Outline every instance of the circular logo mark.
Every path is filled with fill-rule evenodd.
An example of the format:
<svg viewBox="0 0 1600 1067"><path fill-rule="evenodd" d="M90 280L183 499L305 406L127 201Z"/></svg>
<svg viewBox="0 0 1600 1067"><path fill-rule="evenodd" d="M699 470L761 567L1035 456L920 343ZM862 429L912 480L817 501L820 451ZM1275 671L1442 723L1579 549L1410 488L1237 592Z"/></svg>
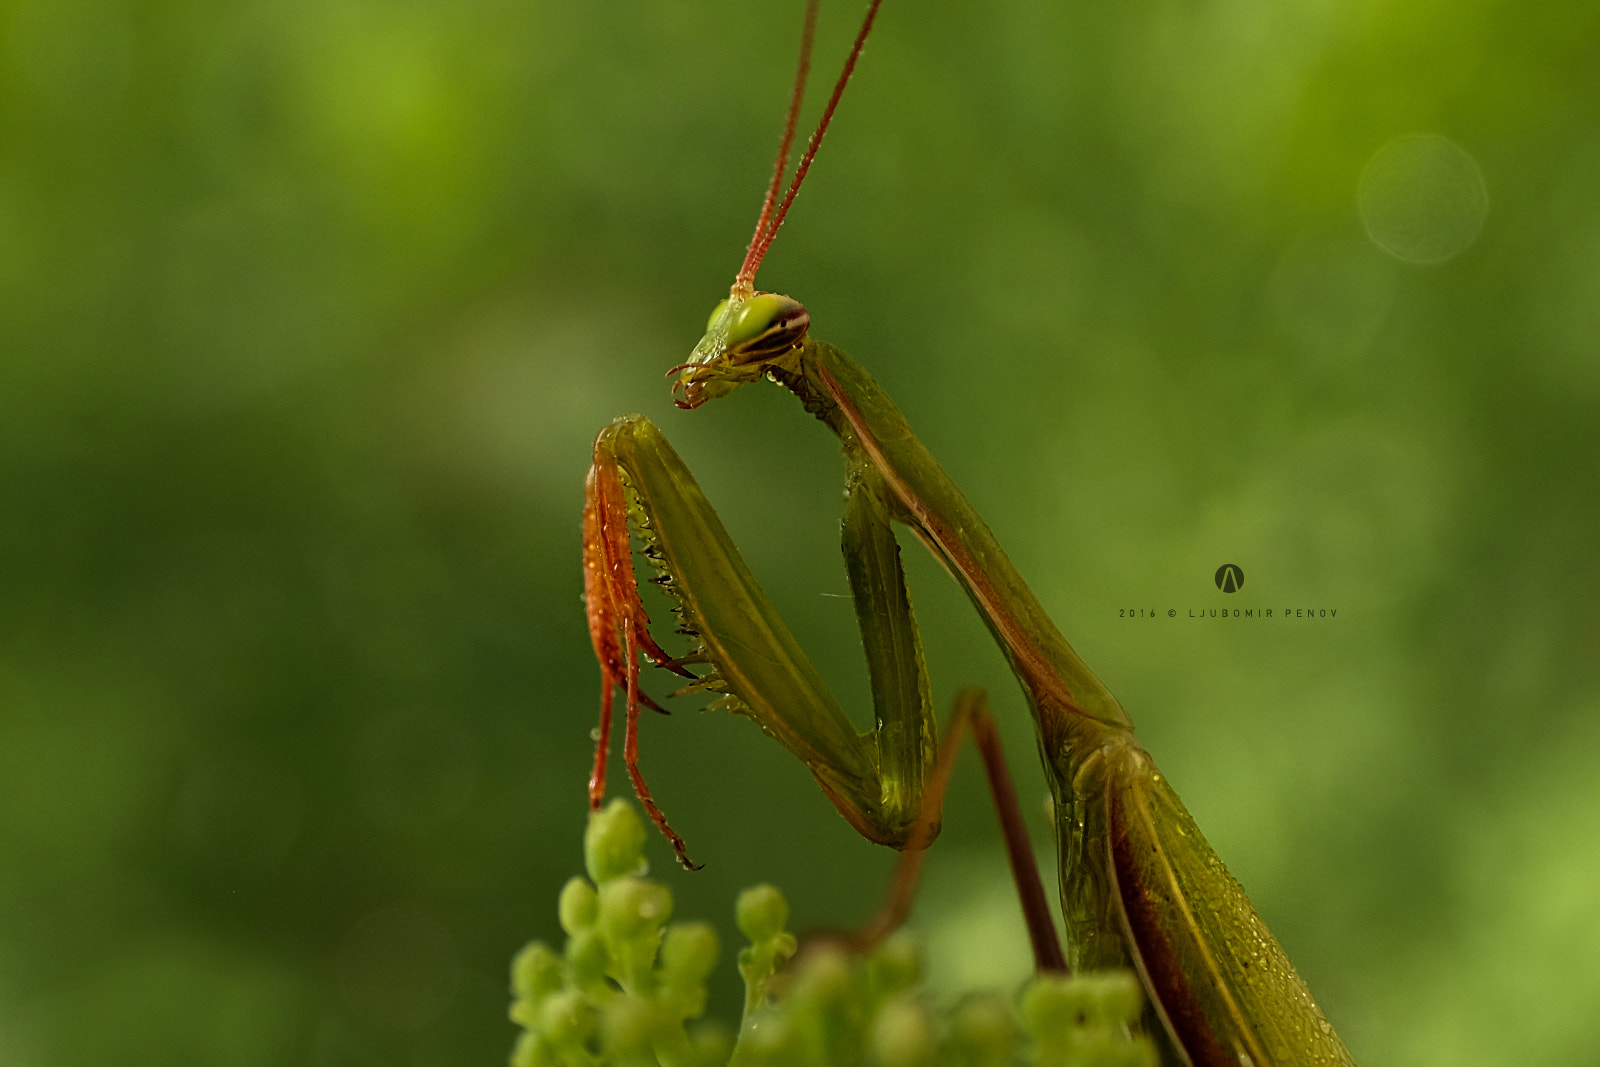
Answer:
<svg viewBox="0 0 1600 1067"><path fill-rule="evenodd" d="M1225 593L1235 593L1244 585L1244 574L1241 567L1236 564L1225 564L1217 570L1214 579L1216 586Z"/></svg>

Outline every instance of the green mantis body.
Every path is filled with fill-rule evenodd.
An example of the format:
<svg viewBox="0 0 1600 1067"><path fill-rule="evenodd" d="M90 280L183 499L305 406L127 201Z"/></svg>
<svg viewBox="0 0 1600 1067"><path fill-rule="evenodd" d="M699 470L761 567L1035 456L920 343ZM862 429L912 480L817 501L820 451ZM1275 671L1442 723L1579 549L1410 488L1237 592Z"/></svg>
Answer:
<svg viewBox="0 0 1600 1067"><path fill-rule="evenodd" d="M922 848L931 835L921 811L936 747L935 718L926 669L891 525L908 527L961 585L1008 660L1029 702L1054 803L1069 963L1083 969L1130 967L1140 975L1174 1061L1198 1064L1337 1064L1353 1062L1290 963L1133 733L1127 712L1074 653L974 510L867 372L841 350L811 338L807 311L791 298L753 291L749 259L731 296L713 314L705 337L678 375L679 407L692 408L763 377L781 384L840 439L847 469L843 549L867 658L877 726L864 734L850 722L757 584L692 476L658 430L640 415L616 420L596 440L585 511L585 574L591 633L604 675L604 707L591 798L602 797L612 692L625 690L628 707L625 761L646 809L686 861L683 844L650 798L636 763L636 721L640 705L655 706L639 690L639 652L693 681L686 688L716 694L720 705L752 719L806 764L838 811L865 837L894 847ZM681 659L671 659L651 638L633 574L631 534L637 534L697 647ZM764 215L751 251L774 230Z"/></svg>

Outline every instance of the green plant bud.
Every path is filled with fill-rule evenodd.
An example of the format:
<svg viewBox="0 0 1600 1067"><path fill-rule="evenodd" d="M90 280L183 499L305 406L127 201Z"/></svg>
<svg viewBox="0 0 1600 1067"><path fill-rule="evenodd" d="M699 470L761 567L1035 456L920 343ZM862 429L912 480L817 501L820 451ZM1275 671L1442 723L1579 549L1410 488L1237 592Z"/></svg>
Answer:
<svg viewBox="0 0 1600 1067"><path fill-rule="evenodd" d="M511 1019L527 1027L537 1015L538 1007L545 997L561 989L564 983L561 966L561 958L545 944L535 941L520 951L514 959L511 968L512 988L515 999L511 1008Z"/></svg>
<svg viewBox="0 0 1600 1067"><path fill-rule="evenodd" d="M1109 1063L1118 1058L1118 1037L1108 1028L1098 1023L1091 1023L1069 1031L1069 1046L1079 1060L1094 1067L1108 1067Z"/></svg>
<svg viewBox="0 0 1600 1067"><path fill-rule="evenodd" d="M596 1012L578 991L567 990L547 997L541 1006L537 1021L537 1028L551 1044L563 1049L581 1047L596 1028Z"/></svg>
<svg viewBox="0 0 1600 1067"><path fill-rule="evenodd" d="M933 1020L925 1009L910 995L898 995L886 1001L871 1023L868 1045L874 1062L885 1067L920 1067L933 1061L936 1045Z"/></svg>
<svg viewBox="0 0 1600 1067"><path fill-rule="evenodd" d="M736 903L736 919L739 926L752 943L739 952L738 968L746 990L744 1017L747 1023L754 1012L765 1000L768 981L774 973L778 961L791 957L797 946L796 938L782 929L788 918L788 905L780 891L767 884L743 890Z"/></svg>
<svg viewBox="0 0 1600 1067"><path fill-rule="evenodd" d="M600 886L600 916L597 928L610 954L612 964L607 970L630 991L650 994L655 988L654 964L659 946L661 929L670 917L672 909L671 893L664 886L635 877L618 877Z"/></svg>
<svg viewBox="0 0 1600 1067"><path fill-rule="evenodd" d="M798 1042L793 1021L784 1014L775 1010L763 1010L746 1019L728 1067L776 1067L807 1063L799 1054Z"/></svg>
<svg viewBox="0 0 1600 1067"><path fill-rule="evenodd" d="M511 1003L508 1014L511 1021L524 1028L532 1027L537 1020L539 1002L517 999Z"/></svg>
<svg viewBox="0 0 1600 1067"><path fill-rule="evenodd" d="M948 1041L953 1062L964 1067L1007 1067L1013 1062L1018 1033L1015 1011L1005 998L994 992L979 992L965 997L952 1008Z"/></svg>
<svg viewBox="0 0 1600 1067"><path fill-rule="evenodd" d="M1069 978L1058 976L1039 976L1023 994L1021 1008L1026 1027L1036 1043L1035 1062L1042 1064L1067 1062L1088 1067L1154 1067L1158 1061L1153 1045L1146 1036L1128 1030L1139 1014L1143 996L1136 979L1130 972L1112 972Z"/></svg>
<svg viewBox="0 0 1600 1067"><path fill-rule="evenodd" d="M1085 1010L1088 998L1080 982L1075 978L1058 975L1038 975L1023 992L1020 1008L1025 1025L1031 1036L1042 1045L1059 1045L1064 1042L1068 1031L1077 1026Z"/></svg>
<svg viewBox="0 0 1600 1067"><path fill-rule="evenodd" d="M526 1031L519 1036L510 1059L510 1067L555 1067L557 1062L551 1053L549 1047L538 1034L532 1031Z"/></svg>
<svg viewBox="0 0 1600 1067"><path fill-rule="evenodd" d="M811 951L793 976L786 994L775 1009L789 1018L792 1029L792 1043L800 1062L826 1064L860 1062L865 1044L867 1017L874 1007L866 988L864 969L858 961L837 947L823 946Z"/></svg>
<svg viewBox="0 0 1600 1067"><path fill-rule="evenodd" d="M599 894L599 926L607 937L612 940L634 938L646 933L652 934L666 924L672 913L672 900L670 891L662 885L635 877L619 877L602 885Z"/></svg>
<svg viewBox="0 0 1600 1067"><path fill-rule="evenodd" d="M658 1025L657 1014L651 1001L643 997L624 993L609 1000L602 1009L599 1027L604 1058L610 1062L627 1063L651 1059L651 1047Z"/></svg>
<svg viewBox="0 0 1600 1067"><path fill-rule="evenodd" d="M1088 1067L1157 1067L1158 1061L1154 1047L1143 1035L1130 1035L1124 1027L1095 1024L1071 1032L1072 1061Z"/></svg>
<svg viewBox="0 0 1600 1067"><path fill-rule="evenodd" d="M1086 975L1081 979L1086 995L1086 1015L1110 1023L1130 1024L1138 1020L1144 1004L1143 990L1134 974L1127 971L1112 971L1100 974Z"/></svg>
<svg viewBox="0 0 1600 1067"><path fill-rule="evenodd" d="M910 988L922 978L923 963L920 951L912 938L902 933L891 938L873 951L867 961L867 973L871 988L877 996L886 997Z"/></svg>
<svg viewBox="0 0 1600 1067"><path fill-rule="evenodd" d="M714 969L719 951L719 939L714 929L707 923L682 923L669 927L663 939L659 956L659 973L663 995L672 998L674 1013L678 1019L698 1017L704 1012L707 994L705 982Z"/></svg>
<svg viewBox="0 0 1600 1067"><path fill-rule="evenodd" d="M741 932L754 943L760 943L781 934L786 926L789 910L787 902L780 890L768 883L745 889L739 896L736 905L736 921Z"/></svg>
<svg viewBox="0 0 1600 1067"><path fill-rule="evenodd" d="M571 967L574 980L579 986L590 986L602 980L610 969L611 953L604 938L598 930L591 929L569 937L564 955Z"/></svg>
<svg viewBox="0 0 1600 1067"><path fill-rule="evenodd" d="M624 800L616 798L600 811L591 814L585 836L585 863L590 879L599 886L615 878L640 872L644 866L643 849L646 834L644 826L634 808Z"/></svg>
<svg viewBox="0 0 1600 1067"><path fill-rule="evenodd" d="M689 1033L688 1067L724 1067L729 1063L734 1045L733 1035L725 1025L718 1021L696 1025Z"/></svg>
<svg viewBox="0 0 1600 1067"><path fill-rule="evenodd" d="M812 949L808 948L803 965L795 975L788 993L787 1002L797 1012L826 1012L836 1006L858 1003L865 997L859 970L851 956L843 949L828 944Z"/></svg>
<svg viewBox="0 0 1600 1067"><path fill-rule="evenodd" d="M561 927L570 935L575 935L593 928L599 911L598 895L593 885L582 877L573 877L564 886L559 897L558 914Z"/></svg>

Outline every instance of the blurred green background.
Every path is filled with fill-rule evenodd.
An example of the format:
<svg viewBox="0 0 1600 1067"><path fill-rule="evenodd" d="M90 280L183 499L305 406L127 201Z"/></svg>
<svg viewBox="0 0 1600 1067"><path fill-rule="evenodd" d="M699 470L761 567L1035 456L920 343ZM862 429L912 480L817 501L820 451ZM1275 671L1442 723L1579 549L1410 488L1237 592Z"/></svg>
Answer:
<svg viewBox="0 0 1600 1067"><path fill-rule="evenodd" d="M497 1064L510 1048L505 966L527 938L554 939L557 888L577 869L598 688L580 603L579 516L589 443L612 416L642 410L667 429L826 674L860 707L866 691L835 537L841 476L834 441L775 388L754 388L694 414L671 410L663 369L683 359L742 256L778 135L802 5L717 2L4 0L0 24L0 1064ZM868 364L986 517L1078 649L1109 685L1364 1064L1576 1063L1600 1058L1592 979L1600 967L1600 686L1600 434L1600 6L1473 1L908 4L890 0L821 158L760 279L809 306L817 332ZM795 762L748 724L683 703L673 719L644 722L645 771L706 871L689 876L651 843L683 916L725 918L737 887L772 879L794 898L797 927L870 913L892 858L855 838ZM1012 981L1023 970L994 827L975 771L964 765L918 914L940 981ZM942 573L908 550L940 701L968 682L990 686L1030 798L1043 790L1021 703L985 633ZM818 80L836 71L860 8L828 4L818 44ZM1276 609L1273 620L1190 618L1222 606ZM1210 581L1230 561L1248 577L1232 597ZM1282 608L1336 609L1338 617L1282 620Z"/></svg>

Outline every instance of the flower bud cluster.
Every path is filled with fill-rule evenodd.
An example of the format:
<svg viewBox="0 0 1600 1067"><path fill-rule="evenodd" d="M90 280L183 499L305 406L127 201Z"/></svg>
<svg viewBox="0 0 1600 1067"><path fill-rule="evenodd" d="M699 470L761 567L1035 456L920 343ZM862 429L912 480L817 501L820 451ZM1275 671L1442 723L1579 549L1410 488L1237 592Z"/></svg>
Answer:
<svg viewBox="0 0 1600 1067"><path fill-rule="evenodd" d="M537 941L520 952L514 962L512 1019L524 1028L511 1060L512 1067L865 1067L1156 1067L1157 1052L1138 1028L1144 997L1135 976L1126 972L1035 978L1015 1003L998 992L972 993L944 1012L935 1012L920 985L923 961L911 939L900 935L864 956L822 945L788 968L797 940L787 929L788 903L777 889L763 885L742 892L735 908L739 929L751 943L739 953L738 966L746 987L744 1016L736 1043L725 1029L699 1022L719 947L716 932L704 923L671 923L672 899L667 888L643 877L645 828L631 805L617 799L592 817L584 844L588 879L574 877L561 892L558 915L568 940L561 954Z"/></svg>

